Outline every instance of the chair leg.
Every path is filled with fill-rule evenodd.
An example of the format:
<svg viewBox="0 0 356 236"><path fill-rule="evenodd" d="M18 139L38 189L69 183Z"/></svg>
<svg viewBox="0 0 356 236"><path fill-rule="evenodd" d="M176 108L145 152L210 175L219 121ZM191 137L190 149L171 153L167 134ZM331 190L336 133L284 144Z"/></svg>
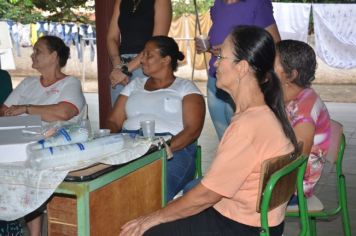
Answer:
<svg viewBox="0 0 356 236"><path fill-rule="evenodd" d="M347 204L347 199L346 184L345 177L346 176L342 175L340 177L340 194L339 199L341 207L342 220L344 233L345 236L351 236L351 229L349 215Z"/></svg>
<svg viewBox="0 0 356 236"><path fill-rule="evenodd" d="M317 235L316 222L316 218L312 217L310 219L310 232L311 230L310 234L311 236L315 236Z"/></svg>
<svg viewBox="0 0 356 236"><path fill-rule="evenodd" d="M199 144L197 147L196 153L196 157L195 161L196 167L195 178L197 179L202 177L202 173L201 158L201 147Z"/></svg>

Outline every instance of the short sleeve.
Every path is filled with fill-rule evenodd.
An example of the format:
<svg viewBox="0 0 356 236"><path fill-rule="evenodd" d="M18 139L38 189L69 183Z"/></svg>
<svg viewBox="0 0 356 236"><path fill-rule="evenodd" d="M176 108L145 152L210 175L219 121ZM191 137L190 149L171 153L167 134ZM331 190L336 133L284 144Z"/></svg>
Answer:
<svg viewBox="0 0 356 236"><path fill-rule="evenodd" d="M252 173L254 168L260 161L249 137L242 129L238 129L235 125L228 128L218 149L217 154L209 170L201 182L204 186L217 193L228 198L233 197L237 191L241 188L248 176Z"/></svg>
<svg viewBox="0 0 356 236"><path fill-rule="evenodd" d="M73 77L69 77L71 78L68 78L68 82L65 84L61 90L60 97L59 95L58 103L61 102L65 102L69 103L73 105L77 108L78 112L79 113L83 108L85 104L85 99L82 90L81 84L79 80Z"/></svg>
<svg viewBox="0 0 356 236"><path fill-rule="evenodd" d="M131 93L136 89L138 85L143 83L143 87L145 83L145 79L144 81L143 78L136 78L134 79L128 84L124 87L120 94L121 95L128 96L126 97L130 96Z"/></svg>
<svg viewBox="0 0 356 236"><path fill-rule="evenodd" d="M191 81L189 80L184 79L180 79L179 84L177 85L179 88L179 93L181 97L183 97L190 94L197 94L201 95L202 94L198 87Z"/></svg>
<svg viewBox="0 0 356 236"><path fill-rule="evenodd" d="M271 0L258 0L257 2L255 14L255 25L260 27L265 28L273 24L275 24L275 20L273 14L273 8Z"/></svg>
<svg viewBox="0 0 356 236"><path fill-rule="evenodd" d="M25 78L25 79L21 81L19 85L15 88L7 98L4 103L5 106L9 107L13 105L22 105L20 104L19 104L21 96L25 91L27 82L28 82L28 79Z"/></svg>
<svg viewBox="0 0 356 236"><path fill-rule="evenodd" d="M312 91L314 90L306 89L305 88L299 96L294 100L290 101L286 107L286 111L289 118L293 127L300 123L311 123L314 125L316 124L317 118L321 109L323 104L319 104L317 95Z"/></svg>

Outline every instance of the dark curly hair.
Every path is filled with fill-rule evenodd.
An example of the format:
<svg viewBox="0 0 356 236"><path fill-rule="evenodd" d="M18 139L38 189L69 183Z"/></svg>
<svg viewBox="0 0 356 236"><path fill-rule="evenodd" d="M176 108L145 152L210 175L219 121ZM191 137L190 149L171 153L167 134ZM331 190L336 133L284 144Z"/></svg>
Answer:
<svg viewBox="0 0 356 236"><path fill-rule="evenodd" d="M51 52L56 51L59 59L59 65L61 68L65 66L70 55L70 48L64 43L62 39L56 36L48 35L47 35L39 38L38 41L40 40L44 40L49 51Z"/></svg>
<svg viewBox="0 0 356 236"><path fill-rule="evenodd" d="M291 76L293 70L297 70L299 76L290 82L294 83L300 87L305 88L310 87L311 83L315 78L315 73L317 65L315 52L314 52L313 48L306 43L300 41L292 40L284 40L277 43L276 48L277 52L280 57L280 61L284 71L288 75L286 76Z"/></svg>
<svg viewBox="0 0 356 236"><path fill-rule="evenodd" d="M147 43L149 42L153 42L158 48L160 53L160 56L163 57L170 56L171 58L171 66L173 71L176 71L178 66L178 60L182 61L185 57L183 53L179 51L179 49L178 45L173 38L166 36L154 36L149 39Z"/></svg>

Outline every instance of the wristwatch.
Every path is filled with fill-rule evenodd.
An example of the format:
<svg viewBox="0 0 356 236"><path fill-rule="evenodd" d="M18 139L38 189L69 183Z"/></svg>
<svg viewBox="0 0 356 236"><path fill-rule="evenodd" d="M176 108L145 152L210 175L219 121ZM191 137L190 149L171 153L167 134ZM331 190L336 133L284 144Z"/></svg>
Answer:
<svg viewBox="0 0 356 236"><path fill-rule="evenodd" d="M131 71L130 73L127 66L125 65L123 65L120 70L122 70L120 71L129 77L133 76L132 75Z"/></svg>

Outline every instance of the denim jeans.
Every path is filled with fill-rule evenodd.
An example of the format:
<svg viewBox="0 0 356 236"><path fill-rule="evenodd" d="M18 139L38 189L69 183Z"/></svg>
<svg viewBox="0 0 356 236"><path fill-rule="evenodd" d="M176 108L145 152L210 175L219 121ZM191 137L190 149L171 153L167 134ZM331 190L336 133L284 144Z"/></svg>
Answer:
<svg viewBox="0 0 356 236"><path fill-rule="evenodd" d="M235 109L235 105L232 99L229 94L222 90L216 87L216 77L209 75L208 79L207 88L207 96L208 106L209 112L217 134L219 139L221 139L228 125L229 125Z"/></svg>
<svg viewBox="0 0 356 236"><path fill-rule="evenodd" d="M194 178L195 172L195 159L197 147L196 143L192 143L181 149L173 152L173 158L167 161L166 171L167 187L167 191L166 193L167 197L166 201L168 202L172 200L176 194L180 191ZM141 130L122 130L121 133L140 134ZM171 133L156 133L155 136L161 136L169 134Z"/></svg>
<svg viewBox="0 0 356 236"><path fill-rule="evenodd" d="M111 87L111 103L113 107L117 98L118 97L125 86L120 84L119 84L114 87L115 88ZM129 81L130 81L135 78L140 77L138 78L146 77L143 72L141 68L142 67L140 67L133 71L132 70L132 75L133 76L129 77ZM138 54L125 54L121 55L121 57L126 58L133 58Z"/></svg>
<svg viewBox="0 0 356 236"><path fill-rule="evenodd" d="M197 147L195 143L193 143L180 150L173 152L173 158L167 161L167 202L171 201L177 193L183 189L185 185L191 181L194 177L195 173L195 158Z"/></svg>
<svg viewBox="0 0 356 236"><path fill-rule="evenodd" d="M183 189L183 194L185 194L193 188L200 183L203 177L199 177L201 178L197 178L192 180L185 185Z"/></svg>

